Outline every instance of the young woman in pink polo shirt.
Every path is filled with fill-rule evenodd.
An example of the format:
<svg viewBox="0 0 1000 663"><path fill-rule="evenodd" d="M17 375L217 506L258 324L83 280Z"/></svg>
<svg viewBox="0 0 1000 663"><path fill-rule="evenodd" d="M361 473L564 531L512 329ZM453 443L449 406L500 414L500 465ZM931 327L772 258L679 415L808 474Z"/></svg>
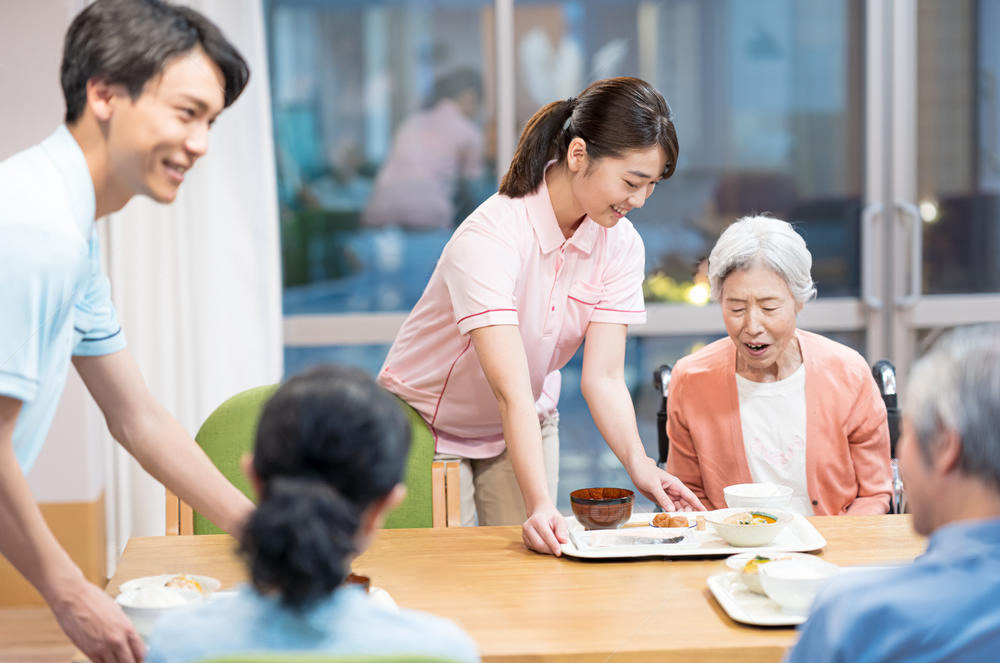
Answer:
<svg viewBox="0 0 1000 663"><path fill-rule="evenodd" d="M672 175L679 150L670 110L659 91L637 78L612 78L593 82L578 97L547 104L528 121L500 190L463 222L448 242L422 296L403 325L380 372L379 382L415 408L434 431L438 455L461 458L463 524L523 524L523 540L529 548L558 555L568 531L557 509L559 372L585 340L581 389L600 432L641 493L669 510L703 508L695 495L646 455L638 433L634 409L623 375L627 325L646 321L642 288L645 261L642 241L625 214L643 205L657 182Z"/></svg>

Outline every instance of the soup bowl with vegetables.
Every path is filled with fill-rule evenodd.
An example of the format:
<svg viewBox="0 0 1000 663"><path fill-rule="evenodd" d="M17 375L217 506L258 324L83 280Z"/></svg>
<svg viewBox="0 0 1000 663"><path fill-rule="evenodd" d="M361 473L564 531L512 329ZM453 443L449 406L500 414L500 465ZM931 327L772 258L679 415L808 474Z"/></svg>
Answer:
<svg viewBox="0 0 1000 663"><path fill-rule="evenodd" d="M717 510L706 514L706 521L728 544L738 547L750 547L765 546L771 543L793 518L793 513L769 509L765 510L730 508Z"/></svg>

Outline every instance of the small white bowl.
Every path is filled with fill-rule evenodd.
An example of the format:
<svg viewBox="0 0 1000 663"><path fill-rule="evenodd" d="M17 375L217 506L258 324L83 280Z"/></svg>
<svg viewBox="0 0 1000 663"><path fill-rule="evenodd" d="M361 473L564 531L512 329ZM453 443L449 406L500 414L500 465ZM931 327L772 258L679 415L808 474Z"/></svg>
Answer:
<svg viewBox="0 0 1000 663"><path fill-rule="evenodd" d="M119 592L123 593L151 587L164 587L169 582L179 577L189 578L197 582L201 587L204 594L208 595L220 588L221 583L218 579L211 577L202 575L179 573L169 573L151 576L147 576L138 578L124 582L119 588Z"/></svg>
<svg viewBox="0 0 1000 663"><path fill-rule="evenodd" d="M789 508L794 490L790 487L771 483L746 483L730 485L724 488L724 497L728 507L733 508L758 509L763 508L778 509Z"/></svg>
<svg viewBox="0 0 1000 663"><path fill-rule="evenodd" d="M155 624L163 615L180 609L184 609L205 600L206 594L190 589L146 587L146 588L134 589L121 593L116 597L116 601L131 621L137 633L143 640L147 640L153 631Z"/></svg>
<svg viewBox="0 0 1000 663"><path fill-rule="evenodd" d="M818 591L833 577L839 573L839 567L816 557L809 559L799 558L772 562L761 566L759 572L761 584L767 596L777 603L788 613L803 614L807 613Z"/></svg>
<svg viewBox="0 0 1000 663"><path fill-rule="evenodd" d="M766 564L781 560L800 558L814 559L814 555L792 552L774 552L765 551L761 552L745 552L732 555L726 559L726 566L734 571L749 590L757 594L766 595L761 584L759 570ZM756 573L743 572L748 562L758 556L767 558L772 561L758 564Z"/></svg>
<svg viewBox="0 0 1000 663"><path fill-rule="evenodd" d="M709 512L705 515L705 519L720 536L729 544L736 547L757 547L769 545L794 517L792 513L770 509L727 508ZM733 515L747 512L765 514L776 518L775 522L766 524L745 525L735 524L724 522Z"/></svg>

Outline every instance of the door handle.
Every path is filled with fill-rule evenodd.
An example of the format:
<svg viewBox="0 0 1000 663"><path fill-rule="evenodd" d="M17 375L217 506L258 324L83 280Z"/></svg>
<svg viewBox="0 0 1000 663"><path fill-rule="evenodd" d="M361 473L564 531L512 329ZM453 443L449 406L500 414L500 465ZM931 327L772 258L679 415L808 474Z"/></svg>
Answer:
<svg viewBox="0 0 1000 663"><path fill-rule="evenodd" d="M872 264L876 257L870 249L867 256L863 255L862 268L862 300L867 307L872 310L881 310L883 305L881 299L873 294ZM863 246L870 246L883 211L882 203L871 203L864 207L861 218Z"/></svg>
<svg viewBox="0 0 1000 663"><path fill-rule="evenodd" d="M898 212L897 219L901 226L905 229L908 225L910 229L910 263L909 286L908 291L903 295L895 299L896 308L912 308L917 302L921 294L922 286L921 278L922 274L922 227L920 214L917 206L909 202L897 201L894 206L896 212Z"/></svg>

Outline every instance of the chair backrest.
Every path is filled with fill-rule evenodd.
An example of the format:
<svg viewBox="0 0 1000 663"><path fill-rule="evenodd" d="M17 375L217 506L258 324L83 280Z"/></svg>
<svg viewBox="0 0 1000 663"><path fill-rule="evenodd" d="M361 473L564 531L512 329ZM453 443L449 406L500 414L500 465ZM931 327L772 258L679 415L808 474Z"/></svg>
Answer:
<svg viewBox="0 0 1000 663"><path fill-rule="evenodd" d="M243 454L252 451L255 441L259 419L264 405L277 389L277 385L267 385L249 389L239 393L224 402L209 415L196 435L196 440L224 476L245 494L254 499L251 485L240 467L240 460ZM411 424L411 447L407 462L405 481L407 488L406 498L388 517L384 526L388 528L419 527L432 527L432 502L431 467L434 451L433 435L419 414L402 401L398 401L406 412ZM193 534L215 534L223 532L200 513L194 512Z"/></svg>
<svg viewBox="0 0 1000 663"><path fill-rule="evenodd" d="M449 660L435 657L418 655L347 655L339 656L298 651L291 651L283 652L267 652L230 655L203 660L201 663L455 663Z"/></svg>
<svg viewBox="0 0 1000 663"><path fill-rule="evenodd" d="M872 368L872 373L886 407L890 441L890 466L892 474L893 489L890 499L890 513L904 513L906 509L906 500L897 460L897 445L900 434L901 413L898 407L898 396L896 380L896 369L890 361L882 359L876 362Z"/></svg>

